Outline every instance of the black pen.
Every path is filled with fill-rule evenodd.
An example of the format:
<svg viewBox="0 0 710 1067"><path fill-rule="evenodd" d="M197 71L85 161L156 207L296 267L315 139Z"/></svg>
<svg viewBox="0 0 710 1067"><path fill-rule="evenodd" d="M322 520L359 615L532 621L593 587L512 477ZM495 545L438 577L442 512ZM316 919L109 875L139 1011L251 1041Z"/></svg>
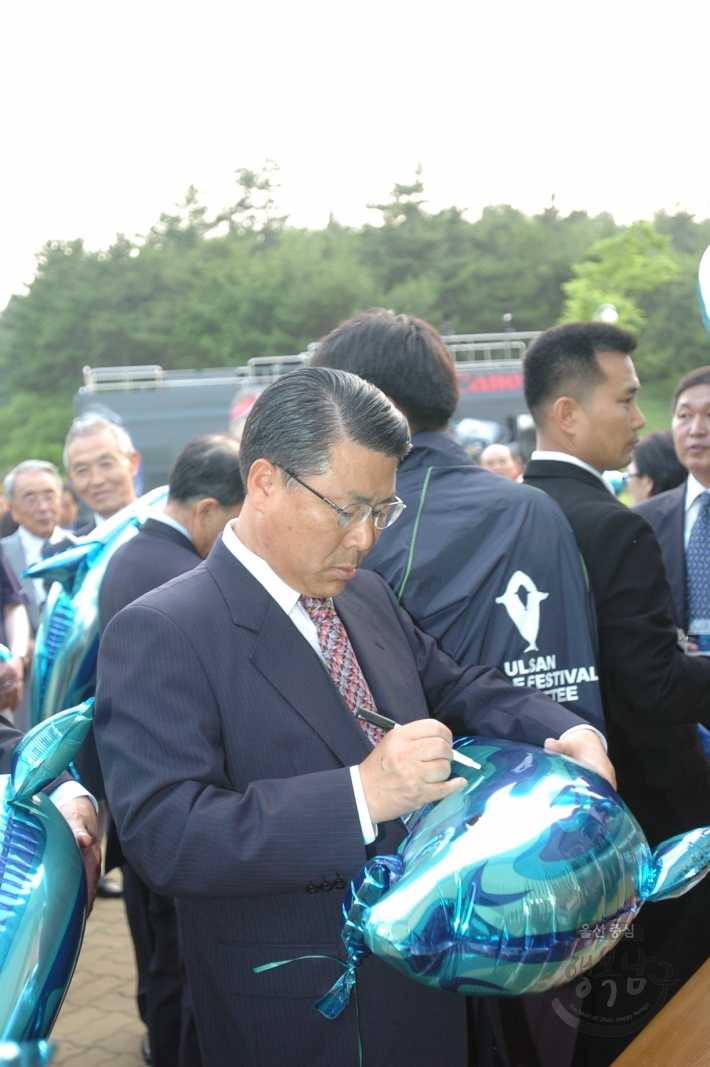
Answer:
<svg viewBox="0 0 710 1067"><path fill-rule="evenodd" d="M401 727L401 724L392 719L375 712L367 711L359 707L355 713L357 718L371 725L377 726L386 731ZM452 759L456 762L474 769L482 769L482 766L469 757L453 749Z"/></svg>

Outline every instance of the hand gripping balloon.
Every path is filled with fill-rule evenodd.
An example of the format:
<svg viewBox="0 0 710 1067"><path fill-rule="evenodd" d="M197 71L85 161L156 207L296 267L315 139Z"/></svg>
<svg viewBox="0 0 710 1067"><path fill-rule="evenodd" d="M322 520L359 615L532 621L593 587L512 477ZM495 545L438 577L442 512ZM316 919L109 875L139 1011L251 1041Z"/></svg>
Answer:
<svg viewBox="0 0 710 1067"><path fill-rule="evenodd" d="M565 983L570 961L579 961L577 971L593 967L630 925L644 903L681 895L706 875L710 861L710 827L702 828L662 843L652 854L642 830L613 788L601 777L572 760L522 744L475 737L455 744L482 765L481 771L456 768L468 781L467 787L422 812L396 856L374 857L354 881L344 903L342 936L347 952L347 971L315 1006L327 1017L334 1019L347 1004L360 962L370 951L420 983L465 994L509 996L540 992Z"/></svg>
<svg viewBox="0 0 710 1067"><path fill-rule="evenodd" d="M35 725L59 711L94 696L99 639L98 599L101 583L109 561L117 549L133 537L153 511L157 511L167 498L168 488L163 486L148 493L99 525L88 539L27 569L22 576L53 581L36 637L31 684L31 723Z"/></svg>
<svg viewBox="0 0 710 1067"><path fill-rule="evenodd" d="M57 1016L76 963L83 935L87 903L87 888L81 854L71 830L53 802L40 791L68 766L87 734L91 722L93 700L81 706L64 712L28 732L13 752L11 774L0 776L0 1042L36 1042L47 1037Z"/></svg>

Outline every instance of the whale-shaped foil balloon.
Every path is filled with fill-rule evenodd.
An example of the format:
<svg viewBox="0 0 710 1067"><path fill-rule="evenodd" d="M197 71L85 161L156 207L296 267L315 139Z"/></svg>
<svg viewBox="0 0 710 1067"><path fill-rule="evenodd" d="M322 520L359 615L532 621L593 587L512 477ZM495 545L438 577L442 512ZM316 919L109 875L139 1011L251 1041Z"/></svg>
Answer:
<svg viewBox="0 0 710 1067"><path fill-rule="evenodd" d="M518 743L478 738L459 741L455 745L483 767L478 771L456 766L456 774L466 776L469 785L421 814L396 855L374 857L353 882L345 901L342 937L348 952L347 968L334 987L315 1006L328 1018L336 1017L348 1001L360 960L371 951L414 980L436 988L474 995L518 995L543 991L567 982L570 963L576 961L576 973L593 967L632 923L644 902L681 895L706 875L710 861L710 828L706 827L667 841L651 852L641 828L612 787L601 777L568 758Z"/></svg>
<svg viewBox="0 0 710 1067"><path fill-rule="evenodd" d="M698 277L698 281L699 299L701 314L706 331L710 334L710 247L708 247L703 256L700 263Z"/></svg>
<svg viewBox="0 0 710 1067"><path fill-rule="evenodd" d="M167 498L168 487L164 486L151 491L99 525L88 539L27 569L23 576L54 581L37 631L31 683L31 723L35 725L65 708L72 707L94 695L99 639L98 599L100 587L108 562L117 549L133 537L151 514L159 510Z"/></svg>
<svg viewBox="0 0 710 1067"><path fill-rule="evenodd" d="M12 754L11 774L0 776L0 1042L35 1042L47 1038L61 1006L76 963L83 935L87 903L87 886L81 854L70 827L50 799L41 791L67 767L85 738L91 724L93 700L66 711L28 732Z"/></svg>

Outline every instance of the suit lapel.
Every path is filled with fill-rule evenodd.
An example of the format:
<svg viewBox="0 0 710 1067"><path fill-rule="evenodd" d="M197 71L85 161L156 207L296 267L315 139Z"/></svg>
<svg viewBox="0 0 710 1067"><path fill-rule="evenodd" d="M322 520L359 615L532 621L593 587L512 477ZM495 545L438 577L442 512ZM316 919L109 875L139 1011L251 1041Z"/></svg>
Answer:
<svg viewBox="0 0 710 1067"><path fill-rule="evenodd" d="M678 617L683 628L687 630L687 584L685 558L685 506L686 484L684 483L680 488L679 499L669 517L670 522L669 537L671 549L666 558L669 579L674 598L677 592L677 605Z"/></svg>
<svg viewBox="0 0 710 1067"><path fill-rule="evenodd" d="M345 591L335 599L335 607L345 627L379 712L403 724L422 717L413 710L410 699L405 697L407 676L402 674L398 656L394 652L380 613L371 608L369 604L357 597L353 589L346 587Z"/></svg>
<svg viewBox="0 0 710 1067"><path fill-rule="evenodd" d="M230 609L235 625L258 633L251 657L252 664L323 740L344 766L356 765L373 750L364 731L343 700L322 661L279 606L260 584L229 551L219 539L205 564L220 588Z"/></svg>

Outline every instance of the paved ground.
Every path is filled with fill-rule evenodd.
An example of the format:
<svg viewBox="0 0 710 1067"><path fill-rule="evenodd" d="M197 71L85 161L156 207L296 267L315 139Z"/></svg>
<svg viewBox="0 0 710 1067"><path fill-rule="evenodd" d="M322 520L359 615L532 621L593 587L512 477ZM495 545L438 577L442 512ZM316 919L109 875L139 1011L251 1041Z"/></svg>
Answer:
<svg viewBox="0 0 710 1067"><path fill-rule="evenodd" d="M52 1035L58 1046L51 1067L144 1067L140 1046L145 1030L137 1013L135 998L136 973L134 956L127 925L123 900L97 900L93 913L88 922L84 942L74 977Z"/></svg>

